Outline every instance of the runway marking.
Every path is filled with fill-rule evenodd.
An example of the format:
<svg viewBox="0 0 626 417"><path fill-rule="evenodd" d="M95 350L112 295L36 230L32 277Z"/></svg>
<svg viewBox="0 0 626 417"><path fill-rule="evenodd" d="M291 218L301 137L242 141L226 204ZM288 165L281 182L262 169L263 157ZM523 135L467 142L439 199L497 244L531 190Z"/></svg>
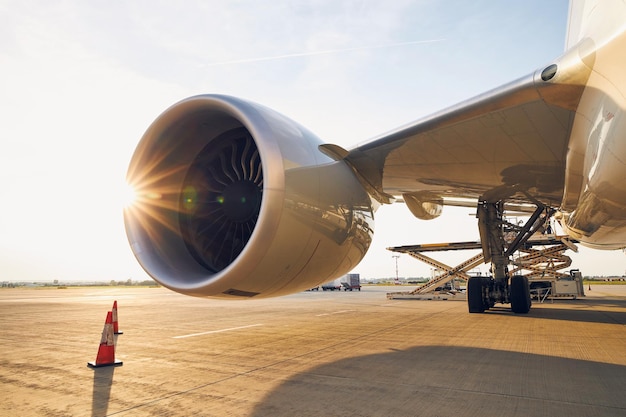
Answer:
<svg viewBox="0 0 626 417"><path fill-rule="evenodd" d="M262 326L264 324L252 324L254 325L249 325L230 328L216 330L198 333L184 335L176 336L175 336L171 338L178 339L199 336L204 335L224 332L254 327Z"/></svg>
<svg viewBox="0 0 626 417"><path fill-rule="evenodd" d="M355 310L340 310L342 311L338 311L330 313L325 313L316 315L316 317L329 316L329 315L340 314L351 312L357 311Z"/></svg>

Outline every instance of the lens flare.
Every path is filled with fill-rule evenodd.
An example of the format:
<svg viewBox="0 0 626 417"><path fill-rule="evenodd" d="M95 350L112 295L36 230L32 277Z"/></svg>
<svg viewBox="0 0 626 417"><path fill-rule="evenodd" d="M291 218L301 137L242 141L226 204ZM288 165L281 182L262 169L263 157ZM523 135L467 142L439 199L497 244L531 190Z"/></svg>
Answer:
<svg viewBox="0 0 626 417"><path fill-rule="evenodd" d="M135 189L131 184L124 183L121 189L120 198L123 208L127 208L133 206L137 199L137 194Z"/></svg>

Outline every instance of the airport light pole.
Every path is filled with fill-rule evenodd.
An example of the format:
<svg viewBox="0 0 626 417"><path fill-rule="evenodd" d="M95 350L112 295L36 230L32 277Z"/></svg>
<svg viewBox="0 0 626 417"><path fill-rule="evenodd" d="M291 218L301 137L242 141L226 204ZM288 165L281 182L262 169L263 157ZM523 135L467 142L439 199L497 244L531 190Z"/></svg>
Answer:
<svg viewBox="0 0 626 417"><path fill-rule="evenodd" d="M392 255L393 258L395 258L395 274L396 278L395 279L395 283L399 283L398 270L398 257L399 259L400 255Z"/></svg>

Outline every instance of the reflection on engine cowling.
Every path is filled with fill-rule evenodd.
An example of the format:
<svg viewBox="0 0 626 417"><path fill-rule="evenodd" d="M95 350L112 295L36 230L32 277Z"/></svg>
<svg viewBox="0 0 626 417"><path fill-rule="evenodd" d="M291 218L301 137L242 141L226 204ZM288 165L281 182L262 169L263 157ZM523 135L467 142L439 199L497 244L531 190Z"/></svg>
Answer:
<svg viewBox="0 0 626 417"><path fill-rule="evenodd" d="M138 195L134 205L125 211L125 222L131 248L142 266L153 278L168 288L190 295L237 298L276 296L306 289L347 273L360 262L370 245L373 232L373 209L371 200L346 163L333 161L318 150L321 141L306 129L282 115L259 105L230 97L205 95L189 98L174 105L155 120L142 139L131 161L127 179Z"/></svg>

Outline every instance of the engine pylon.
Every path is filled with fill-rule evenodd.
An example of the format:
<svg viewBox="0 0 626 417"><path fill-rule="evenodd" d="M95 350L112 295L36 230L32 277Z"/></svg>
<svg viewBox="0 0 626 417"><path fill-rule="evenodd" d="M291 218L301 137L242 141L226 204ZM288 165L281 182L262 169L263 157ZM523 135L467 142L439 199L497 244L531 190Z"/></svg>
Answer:
<svg viewBox="0 0 626 417"><path fill-rule="evenodd" d="M120 366L124 363L115 360L115 338L113 330L112 313L111 311L107 312L107 316L103 330L96 360L93 362L88 362L88 367L95 368L107 366Z"/></svg>

